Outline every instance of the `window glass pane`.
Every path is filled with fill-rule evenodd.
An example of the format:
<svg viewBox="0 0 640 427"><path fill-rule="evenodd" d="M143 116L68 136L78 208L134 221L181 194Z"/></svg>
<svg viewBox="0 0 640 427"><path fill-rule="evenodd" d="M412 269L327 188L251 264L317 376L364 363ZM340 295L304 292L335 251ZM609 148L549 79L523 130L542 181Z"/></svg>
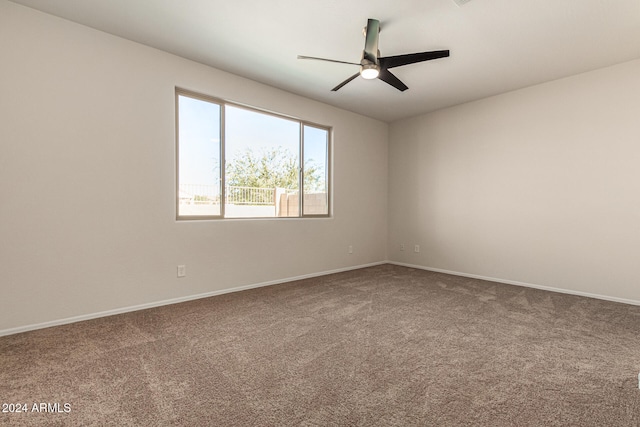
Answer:
<svg viewBox="0 0 640 427"><path fill-rule="evenodd" d="M278 217L299 216L300 138L300 126L298 122L251 110L227 105L225 109L225 217L235 218L246 217Z"/></svg>
<svg viewBox="0 0 640 427"><path fill-rule="evenodd" d="M217 216L221 215L220 204L221 185L220 164L220 105L210 102L185 96L179 94L178 101L178 196L178 216Z"/></svg>
<svg viewBox="0 0 640 427"><path fill-rule="evenodd" d="M304 176L304 192L303 211L304 215L328 215L328 131L325 129L318 128L305 125L303 130Z"/></svg>

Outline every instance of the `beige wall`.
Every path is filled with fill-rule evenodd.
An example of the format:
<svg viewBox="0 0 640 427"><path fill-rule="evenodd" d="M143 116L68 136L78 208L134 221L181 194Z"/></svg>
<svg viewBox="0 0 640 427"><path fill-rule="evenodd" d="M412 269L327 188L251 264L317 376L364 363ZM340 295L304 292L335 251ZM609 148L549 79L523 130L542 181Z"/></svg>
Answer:
<svg viewBox="0 0 640 427"><path fill-rule="evenodd" d="M384 261L386 257L388 125L285 92L0 0L0 118L0 272L0 333L64 319L145 304ZM329 219L295 220L278 219L175 222L175 165L174 90L176 86L286 114L333 127L333 217ZM187 278L176 279L176 265L187 265ZM354 254L347 254L347 245L354 245Z"/></svg>
<svg viewBox="0 0 640 427"><path fill-rule="evenodd" d="M625 300L640 302L639 274L640 232L640 60L637 60L394 123L390 126L389 227L389 258L397 262ZM419 253L412 252L414 243L422 245ZM401 243L408 245L405 251L398 250Z"/></svg>

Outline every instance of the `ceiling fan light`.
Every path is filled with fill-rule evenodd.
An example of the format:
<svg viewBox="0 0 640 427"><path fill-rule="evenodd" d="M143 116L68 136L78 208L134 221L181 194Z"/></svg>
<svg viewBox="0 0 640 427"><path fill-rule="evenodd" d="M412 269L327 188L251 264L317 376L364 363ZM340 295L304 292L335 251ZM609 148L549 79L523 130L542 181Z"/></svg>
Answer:
<svg viewBox="0 0 640 427"><path fill-rule="evenodd" d="M375 64L368 64L366 65L362 65L361 68L360 72L361 76L365 79L374 79L378 77L379 73L379 69L377 65Z"/></svg>

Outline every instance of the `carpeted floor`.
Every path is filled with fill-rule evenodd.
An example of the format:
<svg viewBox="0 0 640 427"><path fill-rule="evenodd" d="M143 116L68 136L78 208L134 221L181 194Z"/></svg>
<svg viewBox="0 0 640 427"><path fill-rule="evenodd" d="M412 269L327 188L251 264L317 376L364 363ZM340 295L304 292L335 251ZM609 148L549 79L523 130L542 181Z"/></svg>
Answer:
<svg viewBox="0 0 640 427"><path fill-rule="evenodd" d="M328 426L639 426L640 307L446 275L390 265L375 267L268 287L0 338L0 404L27 403L28 413L0 413L0 425L270 426L275 425ZM33 412L42 403L54 412Z"/></svg>

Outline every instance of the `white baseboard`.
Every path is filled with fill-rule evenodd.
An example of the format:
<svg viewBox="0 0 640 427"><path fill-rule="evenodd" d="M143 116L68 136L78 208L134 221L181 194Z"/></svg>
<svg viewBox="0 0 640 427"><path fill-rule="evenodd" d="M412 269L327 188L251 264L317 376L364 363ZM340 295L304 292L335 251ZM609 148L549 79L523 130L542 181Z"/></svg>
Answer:
<svg viewBox="0 0 640 427"><path fill-rule="evenodd" d="M178 303L235 292L305 279L380 265L389 263L386 261L378 262L355 266L291 277L258 283L193 295L126 307L94 313L66 318L8 329L0 330L0 336L10 335L40 329L83 321L151 308Z"/></svg>
<svg viewBox="0 0 640 427"><path fill-rule="evenodd" d="M256 288L274 285L337 273L386 264L390 264L429 271L513 285L598 299L627 304L640 306L640 301L578 291L539 285L516 281L453 271L393 261L383 261L302 275L219 290L205 293L154 302L66 318L8 329L0 330L0 336L4 336L88 320L173 304L235 292Z"/></svg>
<svg viewBox="0 0 640 427"><path fill-rule="evenodd" d="M488 281L501 283L544 290L554 292L586 297L633 305L637 305L640 306L640 301L615 297L572 290L539 285L528 283L510 280L496 278L441 269L392 261L388 261L389 264L419 269L429 271L448 274L458 276L484 280Z"/></svg>

